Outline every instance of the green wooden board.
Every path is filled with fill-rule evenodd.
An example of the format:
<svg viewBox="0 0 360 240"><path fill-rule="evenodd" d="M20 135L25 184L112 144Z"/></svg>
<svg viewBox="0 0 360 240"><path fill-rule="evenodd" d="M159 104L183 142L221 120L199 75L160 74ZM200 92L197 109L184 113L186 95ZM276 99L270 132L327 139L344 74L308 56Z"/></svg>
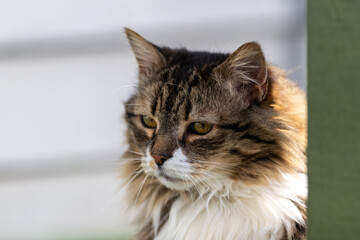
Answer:
<svg viewBox="0 0 360 240"><path fill-rule="evenodd" d="M309 112L309 142L308 155L309 177L309 224L308 239L343 240L360 239L360 30L360 0L308 0L308 90Z"/></svg>

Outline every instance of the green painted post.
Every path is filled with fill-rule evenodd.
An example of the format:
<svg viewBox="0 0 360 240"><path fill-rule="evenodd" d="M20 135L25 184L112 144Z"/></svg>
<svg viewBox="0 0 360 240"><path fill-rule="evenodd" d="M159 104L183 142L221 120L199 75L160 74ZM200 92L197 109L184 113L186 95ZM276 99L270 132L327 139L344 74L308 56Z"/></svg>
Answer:
<svg viewBox="0 0 360 240"><path fill-rule="evenodd" d="M308 90L309 112L309 142L308 155L309 177L309 208L308 239L343 240L360 239L360 0L308 0Z"/></svg>

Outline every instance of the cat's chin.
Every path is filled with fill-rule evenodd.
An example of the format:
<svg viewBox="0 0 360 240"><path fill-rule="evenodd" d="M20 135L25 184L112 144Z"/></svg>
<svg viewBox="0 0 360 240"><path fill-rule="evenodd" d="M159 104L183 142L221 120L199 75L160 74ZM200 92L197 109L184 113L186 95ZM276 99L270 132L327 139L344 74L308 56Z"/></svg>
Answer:
<svg viewBox="0 0 360 240"><path fill-rule="evenodd" d="M163 175L157 177L160 182L167 187L174 190L186 190L190 188L191 188L192 184L191 184L180 179L174 178L167 176Z"/></svg>

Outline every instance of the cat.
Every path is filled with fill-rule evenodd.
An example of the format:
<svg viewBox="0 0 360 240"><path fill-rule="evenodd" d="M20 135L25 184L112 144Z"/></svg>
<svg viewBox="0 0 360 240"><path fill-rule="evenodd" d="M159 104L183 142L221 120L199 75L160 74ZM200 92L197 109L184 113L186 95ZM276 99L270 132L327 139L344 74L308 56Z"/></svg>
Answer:
<svg viewBox="0 0 360 240"><path fill-rule="evenodd" d="M127 203L135 213L139 229L136 239L177 240L256 240L305 239L306 231L307 170L306 165L307 125L305 93L286 77L282 70L266 62L260 45L254 42L245 43L231 54L200 52L156 46L126 27L125 32L138 64L138 82L136 91L125 104L125 120L128 126L126 135L129 147L123 156L124 162L121 172L124 182Z"/></svg>

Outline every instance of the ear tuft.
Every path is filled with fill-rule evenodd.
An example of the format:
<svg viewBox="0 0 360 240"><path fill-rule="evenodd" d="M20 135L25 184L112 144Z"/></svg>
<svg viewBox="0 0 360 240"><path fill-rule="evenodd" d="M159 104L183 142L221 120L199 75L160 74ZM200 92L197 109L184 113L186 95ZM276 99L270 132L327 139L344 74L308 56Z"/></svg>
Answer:
<svg viewBox="0 0 360 240"><path fill-rule="evenodd" d="M265 59L262 51L260 45L254 42L249 42L240 47L234 52L221 64L214 70L218 78L230 88L230 91L241 97L245 105L248 105L255 101L261 102L266 96L268 83L267 82L267 68Z"/></svg>
<svg viewBox="0 0 360 240"><path fill-rule="evenodd" d="M125 28L125 32L131 47L135 55L138 64L139 70L139 74L142 75L149 76L153 72L165 65L166 62L164 56L158 51L154 45L146 40L137 33L132 30L128 28Z"/></svg>

